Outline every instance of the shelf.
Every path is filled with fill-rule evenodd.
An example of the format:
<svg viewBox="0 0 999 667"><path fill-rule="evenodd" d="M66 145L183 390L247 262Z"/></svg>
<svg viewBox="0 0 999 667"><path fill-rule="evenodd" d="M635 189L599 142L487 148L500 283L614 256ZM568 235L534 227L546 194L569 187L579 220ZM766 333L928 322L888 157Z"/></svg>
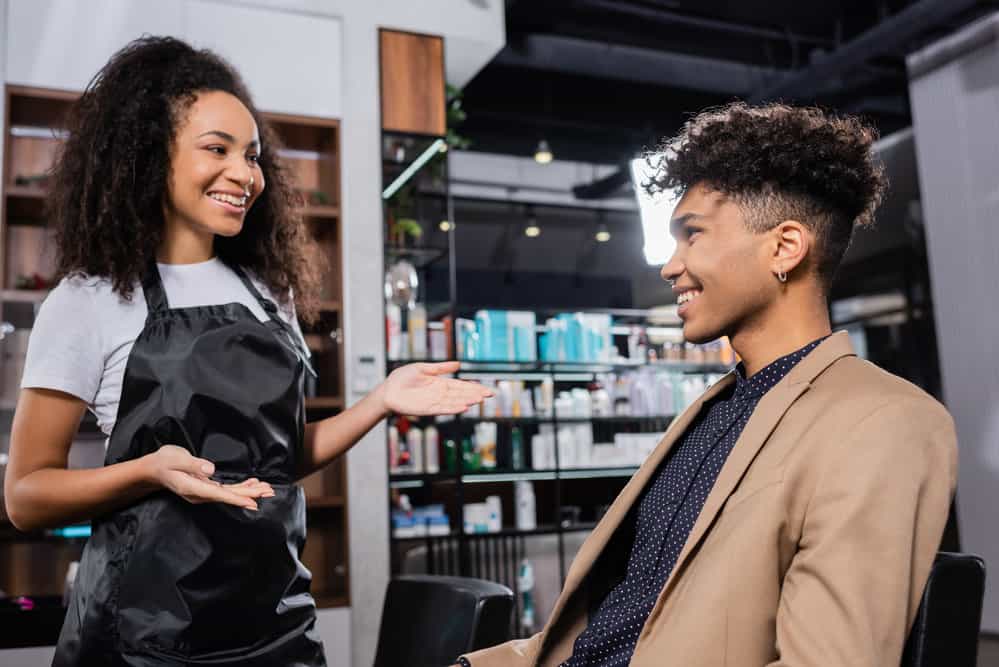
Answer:
<svg viewBox="0 0 999 667"><path fill-rule="evenodd" d="M345 499L341 496L324 496L310 497L306 496L306 505L308 509L341 508L345 506Z"/></svg>
<svg viewBox="0 0 999 667"><path fill-rule="evenodd" d="M6 196L12 198L43 200L47 198L47 193L45 189L39 187L15 185L8 185L5 190Z"/></svg>
<svg viewBox="0 0 999 667"><path fill-rule="evenodd" d="M319 397L305 398L305 405L306 409L342 409L344 404L342 397L323 396Z"/></svg>
<svg viewBox="0 0 999 667"><path fill-rule="evenodd" d="M306 205L300 209L303 216L310 218L329 218L334 219L339 218L340 210L338 206L330 205Z"/></svg>
<svg viewBox="0 0 999 667"><path fill-rule="evenodd" d="M342 307L341 301L337 300L321 300L319 303L319 310L325 312L339 312Z"/></svg>
<svg viewBox="0 0 999 667"><path fill-rule="evenodd" d="M313 595L317 608L324 608L345 607L349 606L349 599L344 595L318 595Z"/></svg>
<svg viewBox="0 0 999 667"><path fill-rule="evenodd" d="M732 366L714 362L705 363L660 361L648 362L621 361L611 362L548 362L544 361L526 362L498 361L476 361L462 360L459 374L475 373L480 374L569 373L600 373L639 369L647 367L692 374L699 373L726 373L732 370ZM406 364L419 362L436 363L443 360L408 359L410 360L387 360L388 369L393 369Z"/></svg>
<svg viewBox="0 0 999 667"><path fill-rule="evenodd" d="M386 266L400 259L406 259L412 262L416 269L420 269L431 265L449 256L449 248L419 247L409 248L390 245L386 245L385 250Z"/></svg>
<svg viewBox="0 0 999 667"><path fill-rule="evenodd" d="M556 470L512 470L502 469L486 472L462 473L461 478L462 483L494 483L512 481L545 481L559 479L598 479L630 477L638 470L640 466L616 466L610 467L576 468ZM394 473L389 476L389 484L391 488L411 488L439 482L456 482L459 476L454 473L437 473L431 474L409 473Z"/></svg>
<svg viewBox="0 0 999 667"><path fill-rule="evenodd" d="M50 289L31 290L21 289L7 289L5 290L0 290L0 301L6 302L33 303L37 304L42 302L49 295Z"/></svg>
<svg viewBox="0 0 999 667"><path fill-rule="evenodd" d="M573 417L569 418L513 417L485 417L467 418L459 415L455 418L432 422L437 428L445 428L457 424L474 424L486 422L510 426L519 425L572 424L635 424L668 422L675 418L675 415L627 416L592 417L586 418Z"/></svg>
<svg viewBox="0 0 999 667"><path fill-rule="evenodd" d="M496 532L464 533L465 539L501 538L506 537L524 537L576 532L588 532L593 530L597 524L590 522L583 522L562 527L552 524L541 525L534 529L528 530L506 529ZM393 534L391 539L396 542L415 541L438 540L458 539L461 535L457 530L445 535L427 535L399 537Z"/></svg>

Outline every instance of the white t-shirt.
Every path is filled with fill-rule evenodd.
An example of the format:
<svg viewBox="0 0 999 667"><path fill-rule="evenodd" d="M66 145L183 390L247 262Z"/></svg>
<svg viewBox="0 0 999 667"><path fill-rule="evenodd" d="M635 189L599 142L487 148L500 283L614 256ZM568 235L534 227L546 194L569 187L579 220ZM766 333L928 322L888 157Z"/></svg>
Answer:
<svg viewBox="0 0 999 667"><path fill-rule="evenodd" d="M40 307L30 337L21 384L21 388L43 388L66 392L84 400L95 415L102 431L109 436L114 426L121 394L123 375L132 346L143 329L148 307L141 287L137 285L129 302L113 291L110 281L104 278L72 276L64 279L50 293ZM236 274L217 257L206 262L181 265L157 264L170 308L177 308L238 302L246 305L259 320L267 321L267 314ZM279 314L301 336L293 305L279 307ZM251 280L263 296L277 303L266 286L251 276Z"/></svg>

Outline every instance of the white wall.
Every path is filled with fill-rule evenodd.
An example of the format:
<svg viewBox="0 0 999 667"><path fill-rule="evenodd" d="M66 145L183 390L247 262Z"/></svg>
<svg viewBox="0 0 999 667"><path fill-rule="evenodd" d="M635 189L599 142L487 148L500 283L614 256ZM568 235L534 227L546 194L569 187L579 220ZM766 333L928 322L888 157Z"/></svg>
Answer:
<svg viewBox="0 0 999 667"><path fill-rule="evenodd" d="M958 520L963 550L983 556L989 569L982 629L999 633L999 533L996 529L995 509L999 501L999 363L996 352L999 324L997 298L999 255L999 33L999 13L909 57L910 85L919 174L931 272L937 336L945 401L956 421L959 444Z"/></svg>
<svg viewBox="0 0 999 667"><path fill-rule="evenodd" d="M348 403L355 403L365 392L354 384L356 359L371 355L384 370L382 296L382 239L378 27L383 27L444 36L448 81L461 87L502 48L505 41L503 0L161 0L0 0L0 7L9 2L10 24L0 23L0 40L14 60L4 70L4 80L79 91L113 51L141 33L174 34L215 46L241 70L261 109L342 118L342 197L344 272L345 381ZM331 665L366 667L373 662L383 596L389 575L387 473L384 428L379 424L348 456L348 481L351 606L348 631L344 610L323 610L319 623Z"/></svg>

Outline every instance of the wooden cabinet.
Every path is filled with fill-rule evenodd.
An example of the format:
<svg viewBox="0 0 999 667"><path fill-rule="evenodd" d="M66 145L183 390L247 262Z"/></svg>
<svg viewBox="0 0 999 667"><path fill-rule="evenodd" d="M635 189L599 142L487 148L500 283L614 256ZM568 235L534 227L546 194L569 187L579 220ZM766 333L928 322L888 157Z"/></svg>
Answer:
<svg viewBox="0 0 999 667"><path fill-rule="evenodd" d="M382 29L379 34L380 41L382 129L386 131L430 135L444 135L446 131L444 49L443 38Z"/></svg>
<svg viewBox="0 0 999 667"><path fill-rule="evenodd" d="M31 325L35 307L48 295L47 285L27 284L34 275L50 280L54 270L54 244L42 210L49 182L46 175L65 133L62 120L76 94L46 89L10 86L5 89L5 116L3 120L4 164L0 186L0 315L4 321L14 319L22 332ZM302 213L313 241L313 256L322 268L322 315L316 324L303 328L319 378L305 402L309 419L318 419L343 409L343 373L341 297L342 249L340 230L340 137L338 120L318 117L264 114L284 144L280 152L301 193ZM302 558L313 574L313 592L320 606L349 605L348 577L346 463L340 459L324 470L303 480L308 506L308 542ZM84 541L39 533L28 535L14 530L0 506L0 590L9 595L60 595L68 563L79 558ZM4 363L3 373L15 379L0 383L6 393L0 403L0 453L5 453L20 371Z"/></svg>

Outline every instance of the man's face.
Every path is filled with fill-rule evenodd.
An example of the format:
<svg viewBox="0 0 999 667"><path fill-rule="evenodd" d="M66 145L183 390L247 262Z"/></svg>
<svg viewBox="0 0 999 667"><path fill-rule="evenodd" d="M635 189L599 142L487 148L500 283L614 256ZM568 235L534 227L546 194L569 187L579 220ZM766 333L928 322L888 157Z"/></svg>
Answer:
<svg viewBox="0 0 999 667"><path fill-rule="evenodd" d="M696 184L688 190L677 205L670 223L670 232L677 241L677 250L660 272L664 279L673 280L686 340L695 343L705 343L724 336L734 337L741 331L763 320L762 316L776 297L778 283L771 270L773 247L771 234L750 231L739 205L704 184Z"/></svg>

